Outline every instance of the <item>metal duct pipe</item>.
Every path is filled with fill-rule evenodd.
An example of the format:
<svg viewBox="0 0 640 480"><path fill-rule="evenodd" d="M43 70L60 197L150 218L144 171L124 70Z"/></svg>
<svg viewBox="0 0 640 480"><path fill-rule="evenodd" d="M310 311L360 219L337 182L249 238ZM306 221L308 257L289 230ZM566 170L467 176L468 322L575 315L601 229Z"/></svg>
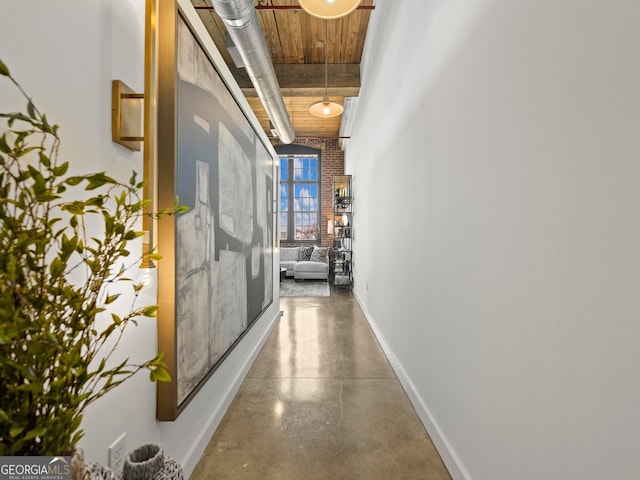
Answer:
<svg viewBox="0 0 640 480"><path fill-rule="evenodd" d="M214 9L224 22L232 39L244 61L247 72L281 141L287 144L291 143L295 138L295 133L281 95L278 81L270 57L263 34L256 15L253 0L212 0Z"/></svg>

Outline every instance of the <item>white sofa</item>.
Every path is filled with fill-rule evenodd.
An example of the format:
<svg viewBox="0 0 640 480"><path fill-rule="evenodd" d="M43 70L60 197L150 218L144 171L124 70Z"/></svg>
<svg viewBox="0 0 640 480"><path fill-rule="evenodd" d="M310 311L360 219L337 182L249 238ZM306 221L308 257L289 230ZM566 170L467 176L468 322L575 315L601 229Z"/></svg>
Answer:
<svg viewBox="0 0 640 480"><path fill-rule="evenodd" d="M312 279L321 280L328 280L329 270L328 248L314 246L313 252L310 260L301 259L301 247L280 247L280 268L286 268L285 276L290 278L292 277L296 280Z"/></svg>

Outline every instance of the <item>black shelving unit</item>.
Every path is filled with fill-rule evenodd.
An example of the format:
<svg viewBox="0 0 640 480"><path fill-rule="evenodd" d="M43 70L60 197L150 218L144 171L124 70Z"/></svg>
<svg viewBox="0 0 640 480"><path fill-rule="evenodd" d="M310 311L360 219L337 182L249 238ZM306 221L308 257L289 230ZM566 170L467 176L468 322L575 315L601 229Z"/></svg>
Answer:
<svg viewBox="0 0 640 480"><path fill-rule="evenodd" d="M353 273L352 264L353 260L352 241L353 237L352 233L353 211L352 180L351 175L337 175L333 177L333 190L334 194L332 227L333 231L333 248L335 256L332 268L332 279L334 288L346 288L350 290L353 285Z"/></svg>

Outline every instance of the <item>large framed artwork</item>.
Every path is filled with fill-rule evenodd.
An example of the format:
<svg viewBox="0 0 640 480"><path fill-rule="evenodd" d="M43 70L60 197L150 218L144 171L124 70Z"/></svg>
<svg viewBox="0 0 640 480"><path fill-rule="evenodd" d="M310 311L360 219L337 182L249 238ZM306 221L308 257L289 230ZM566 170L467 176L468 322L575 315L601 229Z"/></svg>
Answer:
<svg viewBox="0 0 640 480"><path fill-rule="evenodd" d="M176 202L189 208L189 212L161 220L157 225L157 250L163 258L158 264L158 305L159 345L172 376L171 383L158 383L158 420L174 420L249 329L273 301L273 264L274 220L272 208L275 153L231 78L211 40L200 33L203 29L190 3L172 0L150 0L154 6L146 13L153 15L152 34L155 40L156 66L147 65L157 76L155 114L157 118L156 145L157 209L169 208Z"/></svg>

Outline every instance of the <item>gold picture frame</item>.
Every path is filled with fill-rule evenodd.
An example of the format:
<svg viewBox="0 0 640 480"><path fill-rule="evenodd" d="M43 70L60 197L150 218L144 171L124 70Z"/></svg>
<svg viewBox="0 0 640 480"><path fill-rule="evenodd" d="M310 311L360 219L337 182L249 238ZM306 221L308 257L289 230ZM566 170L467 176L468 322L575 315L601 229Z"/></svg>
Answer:
<svg viewBox="0 0 640 480"><path fill-rule="evenodd" d="M161 220L150 227L150 246L163 257L158 263L158 347L163 353L172 381L157 386L157 419L163 421L175 420L243 337L273 302L275 217L272 213L274 197L274 172L278 157L190 2L186 0L147 0L147 22L145 99L150 152L145 159L145 175L149 175L155 188L151 193L156 209L172 208L176 202L189 207L189 212Z"/></svg>

